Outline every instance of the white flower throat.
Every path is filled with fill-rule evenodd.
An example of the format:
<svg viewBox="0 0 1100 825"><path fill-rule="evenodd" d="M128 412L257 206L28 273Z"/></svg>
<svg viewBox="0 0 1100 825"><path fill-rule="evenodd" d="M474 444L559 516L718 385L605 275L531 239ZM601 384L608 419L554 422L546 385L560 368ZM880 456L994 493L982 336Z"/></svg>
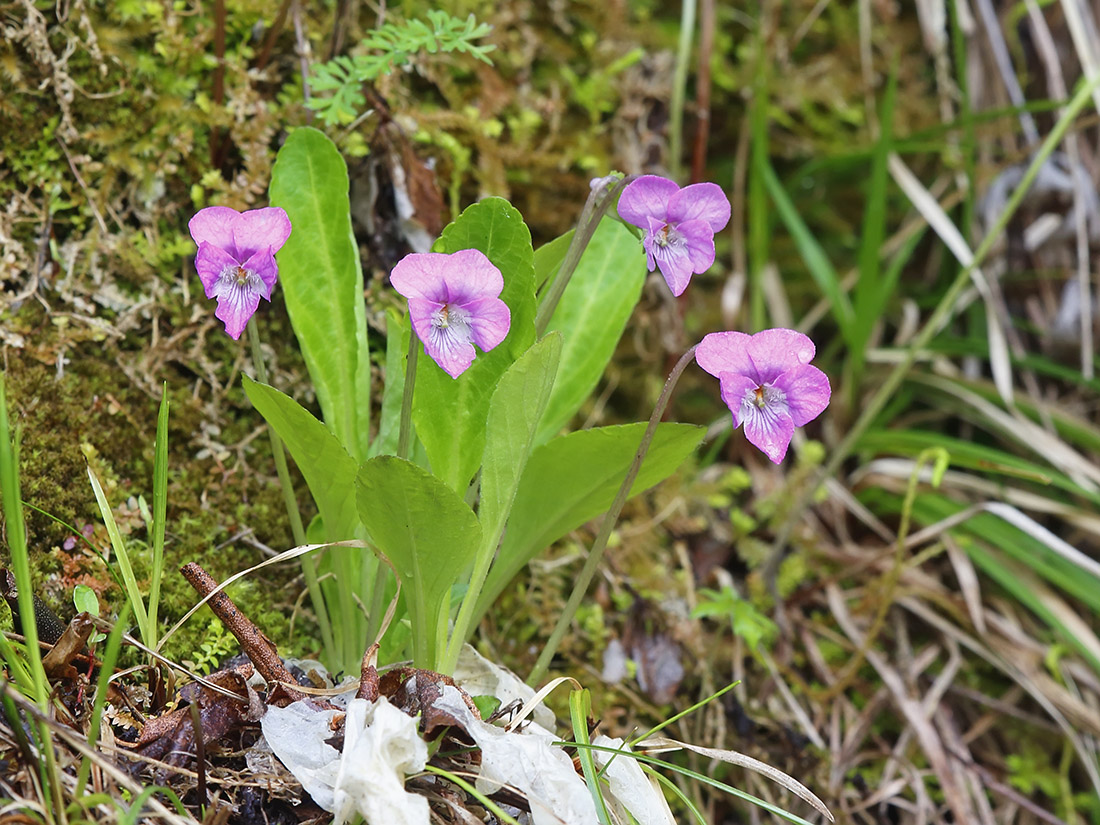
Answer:
<svg viewBox="0 0 1100 825"><path fill-rule="evenodd" d="M786 393L782 390L768 384L758 385L755 389L746 391L742 404L742 408L749 412L756 410L775 412L786 411L788 406Z"/></svg>
<svg viewBox="0 0 1100 825"><path fill-rule="evenodd" d="M257 274L239 265L228 266L222 271L221 280L231 287L242 288L254 288L258 279Z"/></svg>
<svg viewBox="0 0 1100 825"><path fill-rule="evenodd" d="M654 242L657 246L662 248L682 246L684 242L683 236L670 224L666 224L654 234Z"/></svg>
<svg viewBox="0 0 1100 825"><path fill-rule="evenodd" d="M443 304L433 315L431 319L431 333L432 339L444 348L467 344L472 340L471 317L469 312L458 306L451 304Z"/></svg>

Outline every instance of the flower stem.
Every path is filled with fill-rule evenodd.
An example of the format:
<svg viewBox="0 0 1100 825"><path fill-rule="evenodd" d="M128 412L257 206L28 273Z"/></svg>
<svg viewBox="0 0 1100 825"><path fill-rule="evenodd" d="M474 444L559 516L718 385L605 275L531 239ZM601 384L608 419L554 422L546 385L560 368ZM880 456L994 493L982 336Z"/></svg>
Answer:
<svg viewBox="0 0 1100 825"><path fill-rule="evenodd" d="M696 347L692 346L680 359L673 368L665 384L635 455L621 486L610 508L605 514L597 535L581 573L552 633L527 679L528 684L533 685L541 681L545 676L552 658L560 644L583 598L601 560L612 530L633 486L678 379L688 364L694 359Z"/></svg>
<svg viewBox="0 0 1100 825"><path fill-rule="evenodd" d="M272 427L267 425L274 460L294 541L297 546L306 545L307 541L300 512L289 473L283 443ZM301 556L301 564L308 591L315 610L324 650L335 651L332 628L319 584L315 561L309 554ZM261 345L257 324L253 318L247 325L256 380L267 385L269 381L261 349Z"/></svg>
<svg viewBox="0 0 1100 825"><path fill-rule="evenodd" d="M586 248L604 215L613 204L617 203L619 195L625 186L634 180L636 176L631 175L618 180L609 188L606 180L591 192L584 207L573 237L561 265L544 293L540 298L535 323L537 337L541 338L545 332L553 314Z"/></svg>
<svg viewBox="0 0 1100 825"><path fill-rule="evenodd" d="M408 458L411 436L412 422L411 424L412 406L419 346L419 338L410 323L410 335L399 428L397 451L397 456L404 459Z"/></svg>

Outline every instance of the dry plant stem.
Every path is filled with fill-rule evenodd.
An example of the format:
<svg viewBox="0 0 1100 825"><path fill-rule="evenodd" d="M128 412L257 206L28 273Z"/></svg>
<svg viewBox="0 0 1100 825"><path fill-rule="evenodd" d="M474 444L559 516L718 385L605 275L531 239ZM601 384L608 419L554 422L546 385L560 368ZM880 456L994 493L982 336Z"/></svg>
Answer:
<svg viewBox="0 0 1100 825"><path fill-rule="evenodd" d="M269 684L281 683L286 694L293 699L303 699L305 695L286 685L295 685L295 679L284 666L272 641L241 612L223 591L218 591L209 599L208 604L211 609L236 638L256 669ZM218 589L218 584L199 564L191 562L183 566L180 571L189 584L204 598Z"/></svg>
<svg viewBox="0 0 1100 825"><path fill-rule="evenodd" d="M267 426L268 432L278 477L295 544L301 546L308 544L300 512L290 477L283 443L272 427ZM322 638L322 644L326 650L334 650L334 641L328 613L320 587L315 561L310 555L300 557L303 574L313 604ZM257 323L252 318L247 325L256 379L263 384L269 383L265 362L262 355Z"/></svg>
<svg viewBox="0 0 1100 825"><path fill-rule="evenodd" d="M196 768L198 776L197 783L197 790L200 807L204 814L209 801L206 784L206 775L205 770L206 764L205 743L203 733L199 704L195 702L190 705L190 716L194 732L194 740L196 756Z"/></svg>
<svg viewBox="0 0 1100 825"><path fill-rule="evenodd" d="M974 253L972 262L961 269L926 323L907 348L904 357L886 378L864 406L862 414L834 450L814 481L805 488L795 503L774 542L764 569L764 577L776 602L776 620L784 631L789 629L775 583L775 576L793 525L809 503L814 492L824 479L834 475L860 438L892 397L910 370L919 352L925 351L931 340L949 320L959 297L971 279L973 270L983 262L1020 205L1043 165L1064 138L1072 123L1089 101L1094 90L1100 88L1100 75L1081 85L1036 153L1019 184L1007 202L1001 215Z"/></svg>
<svg viewBox="0 0 1100 825"><path fill-rule="evenodd" d="M590 193L583 210L573 237L557 273L553 277L546 289L545 296L540 299L535 321L536 335L540 339L545 332L556 308L585 250L601 220L611 206L617 202L624 187L634 180L636 176L628 175L615 183L609 190L606 183L598 187Z"/></svg>
<svg viewBox="0 0 1100 825"><path fill-rule="evenodd" d="M608 539L633 485L678 380L687 365L694 359L696 347L692 346L680 359L673 368L662 390L645 432L622 484L610 508L604 516L600 528L581 573L552 633L527 679L528 684L535 685L545 677L550 662L561 642L582 600L603 556Z"/></svg>
<svg viewBox="0 0 1100 825"><path fill-rule="evenodd" d="M262 71L268 63L278 36L281 32L286 20L292 0L283 0L275 19L269 29L260 53L255 62L255 68Z"/></svg>
<svg viewBox="0 0 1100 825"><path fill-rule="evenodd" d="M691 167L691 183L703 181L707 156L707 146L709 138L711 77L710 64L713 49L716 12L714 0L702 0L700 19L700 36L698 73L696 85L696 128Z"/></svg>

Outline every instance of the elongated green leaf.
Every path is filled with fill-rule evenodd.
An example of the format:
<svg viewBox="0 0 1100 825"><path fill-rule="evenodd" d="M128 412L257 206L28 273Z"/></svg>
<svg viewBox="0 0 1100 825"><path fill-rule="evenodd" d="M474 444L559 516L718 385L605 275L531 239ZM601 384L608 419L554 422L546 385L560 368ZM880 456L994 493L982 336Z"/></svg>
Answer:
<svg viewBox="0 0 1100 825"><path fill-rule="evenodd" d="M488 415L486 444L482 467L479 518L482 529L482 539L469 581L469 587L456 621L444 666L445 672L453 669L470 630L477 596L483 585L502 533L521 478L534 445L536 429L545 409L554 380L562 347L560 334L551 333L534 345L510 367L500 380L493 394Z"/></svg>
<svg viewBox="0 0 1100 825"><path fill-rule="evenodd" d="M570 230L557 238L539 247L534 253L534 273L535 277L534 286L537 291L551 279L561 266L573 237L575 230Z"/></svg>
<svg viewBox="0 0 1100 825"><path fill-rule="evenodd" d="M284 208L292 223L292 234L277 257L288 312L320 402L325 423L354 458L366 456L369 437L369 355L363 299L363 282L358 249L351 231L347 168L336 146L320 131L308 127L294 130L276 157L270 188L270 204Z"/></svg>
<svg viewBox="0 0 1100 825"><path fill-rule="evenodd" d="M473 559L481 538L481 528L474 513L457 494L438 479L412 463L393 456L380 456L362 463L356 483L359 513L370 540L396 568L408 606L413 631L414 663L419 667L433 669L443 652L452 587Z"/></svg>
<svg viewBox="0 0 1100 825"><path fill-rule="evenodd" d="M506 339L489 353L478 352L473 365L454 380L427 356L418 358L413 414L417 432L426 449L433 473L452 488L463 493L476 471L484 450L486 417L493 389L502 374L534 341L534 318L533 255L529 231L518 211L502 198L489 198L467 208L457 220L446 228L433 249L440 252L450 253L464 249L480 249L500 270L505 281L501 297L511 310L511 327Z"/></svg>
<svg viewBox="0 0 1100 825"><path fill-rule="evenodd" d="M401 405L404 388L410 326L407 315L403 317L391 308L386 314L387 330L387 345L385 359L385 384L380 413L378 434L370 446L370 457L385 454L392 455L396 453L399 435Z"/></svg>
<svg viewBox="0 0 1100 825"><path fill-rule="evenodd" d="M280 437L297 464L311 491L323 523L326 541L337 541L353 538L359 522L354 493L354 485L358 466L334 435L319 421L290 397L271 387L243 376L244 389L253 405Z"/></svg>
<svg viewBox="0 0 1100 825"><path fill-rule="evenodd" d="M532 454L519 486L501 547L478 602L477 616L481 616L511 580L531 559L565 534L604 512L610 507L638 447L646 427L645 422L580 431L561 436L538 448ZM666 423L659 426L631 491L635 495L668 477L697 446L705 431L703 427L674 423Z"/></svg>
<svg viewBox="0 0 1100 825"><path fill-rule="evenodd" d="M891 68L879 118L881 133L873 151L863 221L860 235L859 276L852 295L854 317L848 342L851 374L857 376L862 374L869 340L889 297L885 290L892 279L884 278L880 261L882 245L886 235L888 186L890 178L887 166L889 154L893 151L892 120L897 88L897 67L896 62Z"/></svg>
<svg viewBox="0 0 1100 825"><path fill-rule="evenodd" d="M548 325L548 330L558 330L563 334L564 342L559 372L537 438L537 443L546 443L569 421L593 391L611 358L642 291L646 274L646 259L643 247L629 230L618 221L606 218L599 225L583 255Z"/></svg>
<svg viewBox="0 0 1100 825"><path fill-rule="evenodd" d="M487 438L482 466L479 518L487 541L494 545L499 539L534 444L536 428L550 398L562 348L562 336L551 332L513 364L500 380L491 400L487 424Z"/></svg>
<svg viewBox="0 0 1100 825"><path fill-rule="evenodd" d="M148 611L150 627L157 628L161 581L163 576L167 494L169 401L166 382L162 387L162 397L159 410L155 446L154 475L154 504L152 518L153 531L152 540L153 559L150 580Z"/></svg>
<svg viewBox="0 0 1100 825"><path fill-rule="evenodd" d="M766 164L763 170L763 178L778 215L791 235L807 269L824 296L829 300L831 311L846 341L851 333L851 326L854 320L851 302L841 286L840 278L825 252L801 217L770 164Z"/></svg>
<svg viewBox="0 0 1100 825"><path fill-rule="evenodd" d="M942 446L950 452L953 467L978 470L989 475L1021 479L1053 487L1092 502L1093 506L1100 506L1100 496L1078 485L1062 471L1018 456L996 448L930 431L891 429L866 432L858 442L858 449L914 456L931 447Z"/></svg>
<svg viewBox="0 0 1100 825"><path fill-rule="evenodd" d="M133 609L143 643L155 649L157 641L157 628L151 627L143 598L142 590L137 581L129 558L128 549L115 521L110 504L94 471L89 464L86 469L106 529L111 542L114 554L124 581L127 598Z"/></svg>

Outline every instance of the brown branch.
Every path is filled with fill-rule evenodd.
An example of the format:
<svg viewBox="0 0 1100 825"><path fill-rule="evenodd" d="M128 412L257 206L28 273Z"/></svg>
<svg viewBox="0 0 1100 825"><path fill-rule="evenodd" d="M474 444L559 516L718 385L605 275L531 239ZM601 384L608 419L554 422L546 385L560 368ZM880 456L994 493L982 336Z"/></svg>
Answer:
<svg viewBox="0 0 1100 825"><path fill-rule="evenodd" d="M263 70L269 60L278 36L285 24L288 14L291 0L283 0L275 19L268 32L254 65L257 70Z"/></svg>
<svg viewBox="0 0 1100 825"><path fill-rule="evenodd" d="M258 627L241 612L224 592L218 590L218 584L199 564L191 562L183 566L180 572L196 591L204 598L213 593L207 603L210 608L237 639L245 653L263 678L270 684L276 684L291 701L305 698L305 694L289 686L297 682L283 664L275 645Z"/></svg>

